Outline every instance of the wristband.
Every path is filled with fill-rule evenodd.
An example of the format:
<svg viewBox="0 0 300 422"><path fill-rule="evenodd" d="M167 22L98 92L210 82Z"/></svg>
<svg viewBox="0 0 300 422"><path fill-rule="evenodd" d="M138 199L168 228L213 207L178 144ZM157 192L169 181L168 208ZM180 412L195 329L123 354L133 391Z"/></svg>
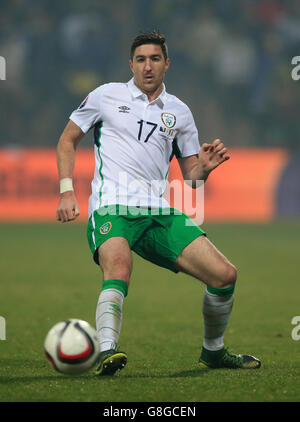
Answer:
<svg viewBox="0 0 300 422"><path fill-rule="evenodd" d="M72 178L64 178L60 180L60 194L61 194L67 191L74 191L73 187Z"/></svg>

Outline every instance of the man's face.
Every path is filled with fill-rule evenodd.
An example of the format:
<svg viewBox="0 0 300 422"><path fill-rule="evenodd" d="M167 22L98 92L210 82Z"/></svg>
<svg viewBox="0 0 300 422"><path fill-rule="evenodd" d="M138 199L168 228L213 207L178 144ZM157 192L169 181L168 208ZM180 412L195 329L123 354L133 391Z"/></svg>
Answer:
<svg viewBox="0 0 300 422"><path fill-rule="evenodd" d="M152 93L156 91L161 85L163 81L165 73L169 67L169 59L165 60L160 46L155 44L145 44L136 48L134 54L133 58L129 63L134 76L134 80L135 84L139 87L142 92L147 93Z"/></svg>

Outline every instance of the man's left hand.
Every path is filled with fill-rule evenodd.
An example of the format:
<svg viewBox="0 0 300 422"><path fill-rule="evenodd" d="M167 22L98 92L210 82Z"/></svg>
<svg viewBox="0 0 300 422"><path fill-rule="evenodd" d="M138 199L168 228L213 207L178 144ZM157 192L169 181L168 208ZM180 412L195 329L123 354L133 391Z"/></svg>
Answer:
<svg viewBox="0 0 300 422"><path fill-rule="evenodd" d="M211 144L203 143L201 149L199 153L199 160L201 163L203 170L208 174L218 166L229 159L231 158L226 148L223 143L220 139L216 139Z"/></svg>

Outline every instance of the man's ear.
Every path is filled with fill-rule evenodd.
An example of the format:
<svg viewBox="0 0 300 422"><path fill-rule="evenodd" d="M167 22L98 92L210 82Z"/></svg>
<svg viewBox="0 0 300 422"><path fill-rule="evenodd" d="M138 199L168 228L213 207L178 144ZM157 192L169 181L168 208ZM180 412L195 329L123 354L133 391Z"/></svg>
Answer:
<svg viewBox="0 0 300 422"><path fill-rule="evenodd" d="M133 72L133 63L131 59L129 61L129 65L132 72Z"/></svg>
<svg viewBox="0 0 300 422"><path fill-rule="evenodd" d="M169 68L170 64L170 60L169 57L166 61L165 69L165 73Z"/></svg>

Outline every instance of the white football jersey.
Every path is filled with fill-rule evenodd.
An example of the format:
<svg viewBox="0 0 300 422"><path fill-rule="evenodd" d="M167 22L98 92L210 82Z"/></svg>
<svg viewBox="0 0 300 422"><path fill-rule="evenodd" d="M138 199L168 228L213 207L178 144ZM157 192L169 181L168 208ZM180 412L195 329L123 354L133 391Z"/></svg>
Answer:
<svg viewBox="0 0 300 422"><path fill-rule="evenodd" d="M89 202L89 214L100 207L117 204L145 207L160 208L169 207L168 203L162 196L166 188L170 161L174 155L178 157L185 157L199 153L200 147L197 129L190 108L176 97L167 93L164 86L161 95L150 103L147 97L134 83L132 78L128 83L109 83L100 86L90 93L77 109L71 114L70 119L86 133L92 128L94 129L95 170L92 185L92 192Z"/></svg>

